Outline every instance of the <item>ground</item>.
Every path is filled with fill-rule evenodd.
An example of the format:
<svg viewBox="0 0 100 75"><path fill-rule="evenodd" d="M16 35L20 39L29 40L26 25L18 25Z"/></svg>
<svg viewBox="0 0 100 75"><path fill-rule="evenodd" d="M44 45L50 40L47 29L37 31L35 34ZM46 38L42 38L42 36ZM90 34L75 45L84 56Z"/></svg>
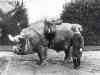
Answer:
<svg viewBox="0 0 100 75"><path fill-rule="evenodd" d="M0 75L100 75L100 50L99 52L100 47L91 47L89 46L85 49L88 49L88 51L84 51L83 54L83 55L81 59L81 64L80 69L75 70L74 68L73 70L73 66L72 63L63 63L64 54L63 52L57 53L56 52L52 50L48 50L48 63L40 66L41 65L37 65L38 60L39 60L37 56L37 54L31 54L23 56L17 55L12 52L8 51L9 52L4 51L6 52L2 51L0 53Z"/></svg>

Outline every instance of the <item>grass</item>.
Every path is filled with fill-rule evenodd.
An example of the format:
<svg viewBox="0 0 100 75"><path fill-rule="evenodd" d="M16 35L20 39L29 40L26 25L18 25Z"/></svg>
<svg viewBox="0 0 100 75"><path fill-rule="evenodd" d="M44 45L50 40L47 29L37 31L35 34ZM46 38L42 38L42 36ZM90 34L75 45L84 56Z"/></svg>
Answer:
<svg viewBox="0 0 100 75"><path fill-rule="evenodd" d="M83 51L100 51L100 46L85 46L85 50ZM12 48L12 46L7 45L4 45L0 46L0 51L6 50L4 51L10 51Z"/></svg>

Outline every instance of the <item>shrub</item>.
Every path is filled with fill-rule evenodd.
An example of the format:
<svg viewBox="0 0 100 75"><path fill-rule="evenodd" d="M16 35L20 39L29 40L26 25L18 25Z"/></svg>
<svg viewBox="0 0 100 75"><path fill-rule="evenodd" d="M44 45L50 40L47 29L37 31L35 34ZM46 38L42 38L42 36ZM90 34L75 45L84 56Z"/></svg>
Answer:
<svg viewBox="0 0 100 75"><path fill-rule="evenodd" d="M80 0L75 3L70 3L69 5L65 4L63 13L61 15L61 20L62 18L63 22L76 23L77 23L82 25L84 30L83 33L85 41L85 44L88 45L100 45L100 41L97 40L100 40L100 24L99 26L100 22L100 1L98 0Z"/></svg>

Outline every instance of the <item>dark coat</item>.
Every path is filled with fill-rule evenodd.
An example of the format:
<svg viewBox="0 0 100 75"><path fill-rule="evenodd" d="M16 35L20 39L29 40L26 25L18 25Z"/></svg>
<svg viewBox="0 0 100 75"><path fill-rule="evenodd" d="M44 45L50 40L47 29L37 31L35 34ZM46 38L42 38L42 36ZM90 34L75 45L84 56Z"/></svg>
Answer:
<svg viewBox="0 0 100 75"><path fill-rule="evenodd" d="M75 32L73 36L72 41L73 52L72 53L73 57L80 57L81 55L81 53L80 48L84 49L84 41L83 36L79 33Z"/></svg>

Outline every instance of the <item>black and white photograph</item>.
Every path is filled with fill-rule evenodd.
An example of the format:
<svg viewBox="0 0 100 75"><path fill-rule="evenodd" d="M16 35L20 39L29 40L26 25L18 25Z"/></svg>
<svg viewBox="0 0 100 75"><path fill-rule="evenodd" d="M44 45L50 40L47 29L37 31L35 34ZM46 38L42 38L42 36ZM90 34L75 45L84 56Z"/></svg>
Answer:
<svg viewBox="0 0 100 75"><path fill-rule="evenodd" d="M0 0L0 75L100 75L100 23L100 0Z"/></svg>

